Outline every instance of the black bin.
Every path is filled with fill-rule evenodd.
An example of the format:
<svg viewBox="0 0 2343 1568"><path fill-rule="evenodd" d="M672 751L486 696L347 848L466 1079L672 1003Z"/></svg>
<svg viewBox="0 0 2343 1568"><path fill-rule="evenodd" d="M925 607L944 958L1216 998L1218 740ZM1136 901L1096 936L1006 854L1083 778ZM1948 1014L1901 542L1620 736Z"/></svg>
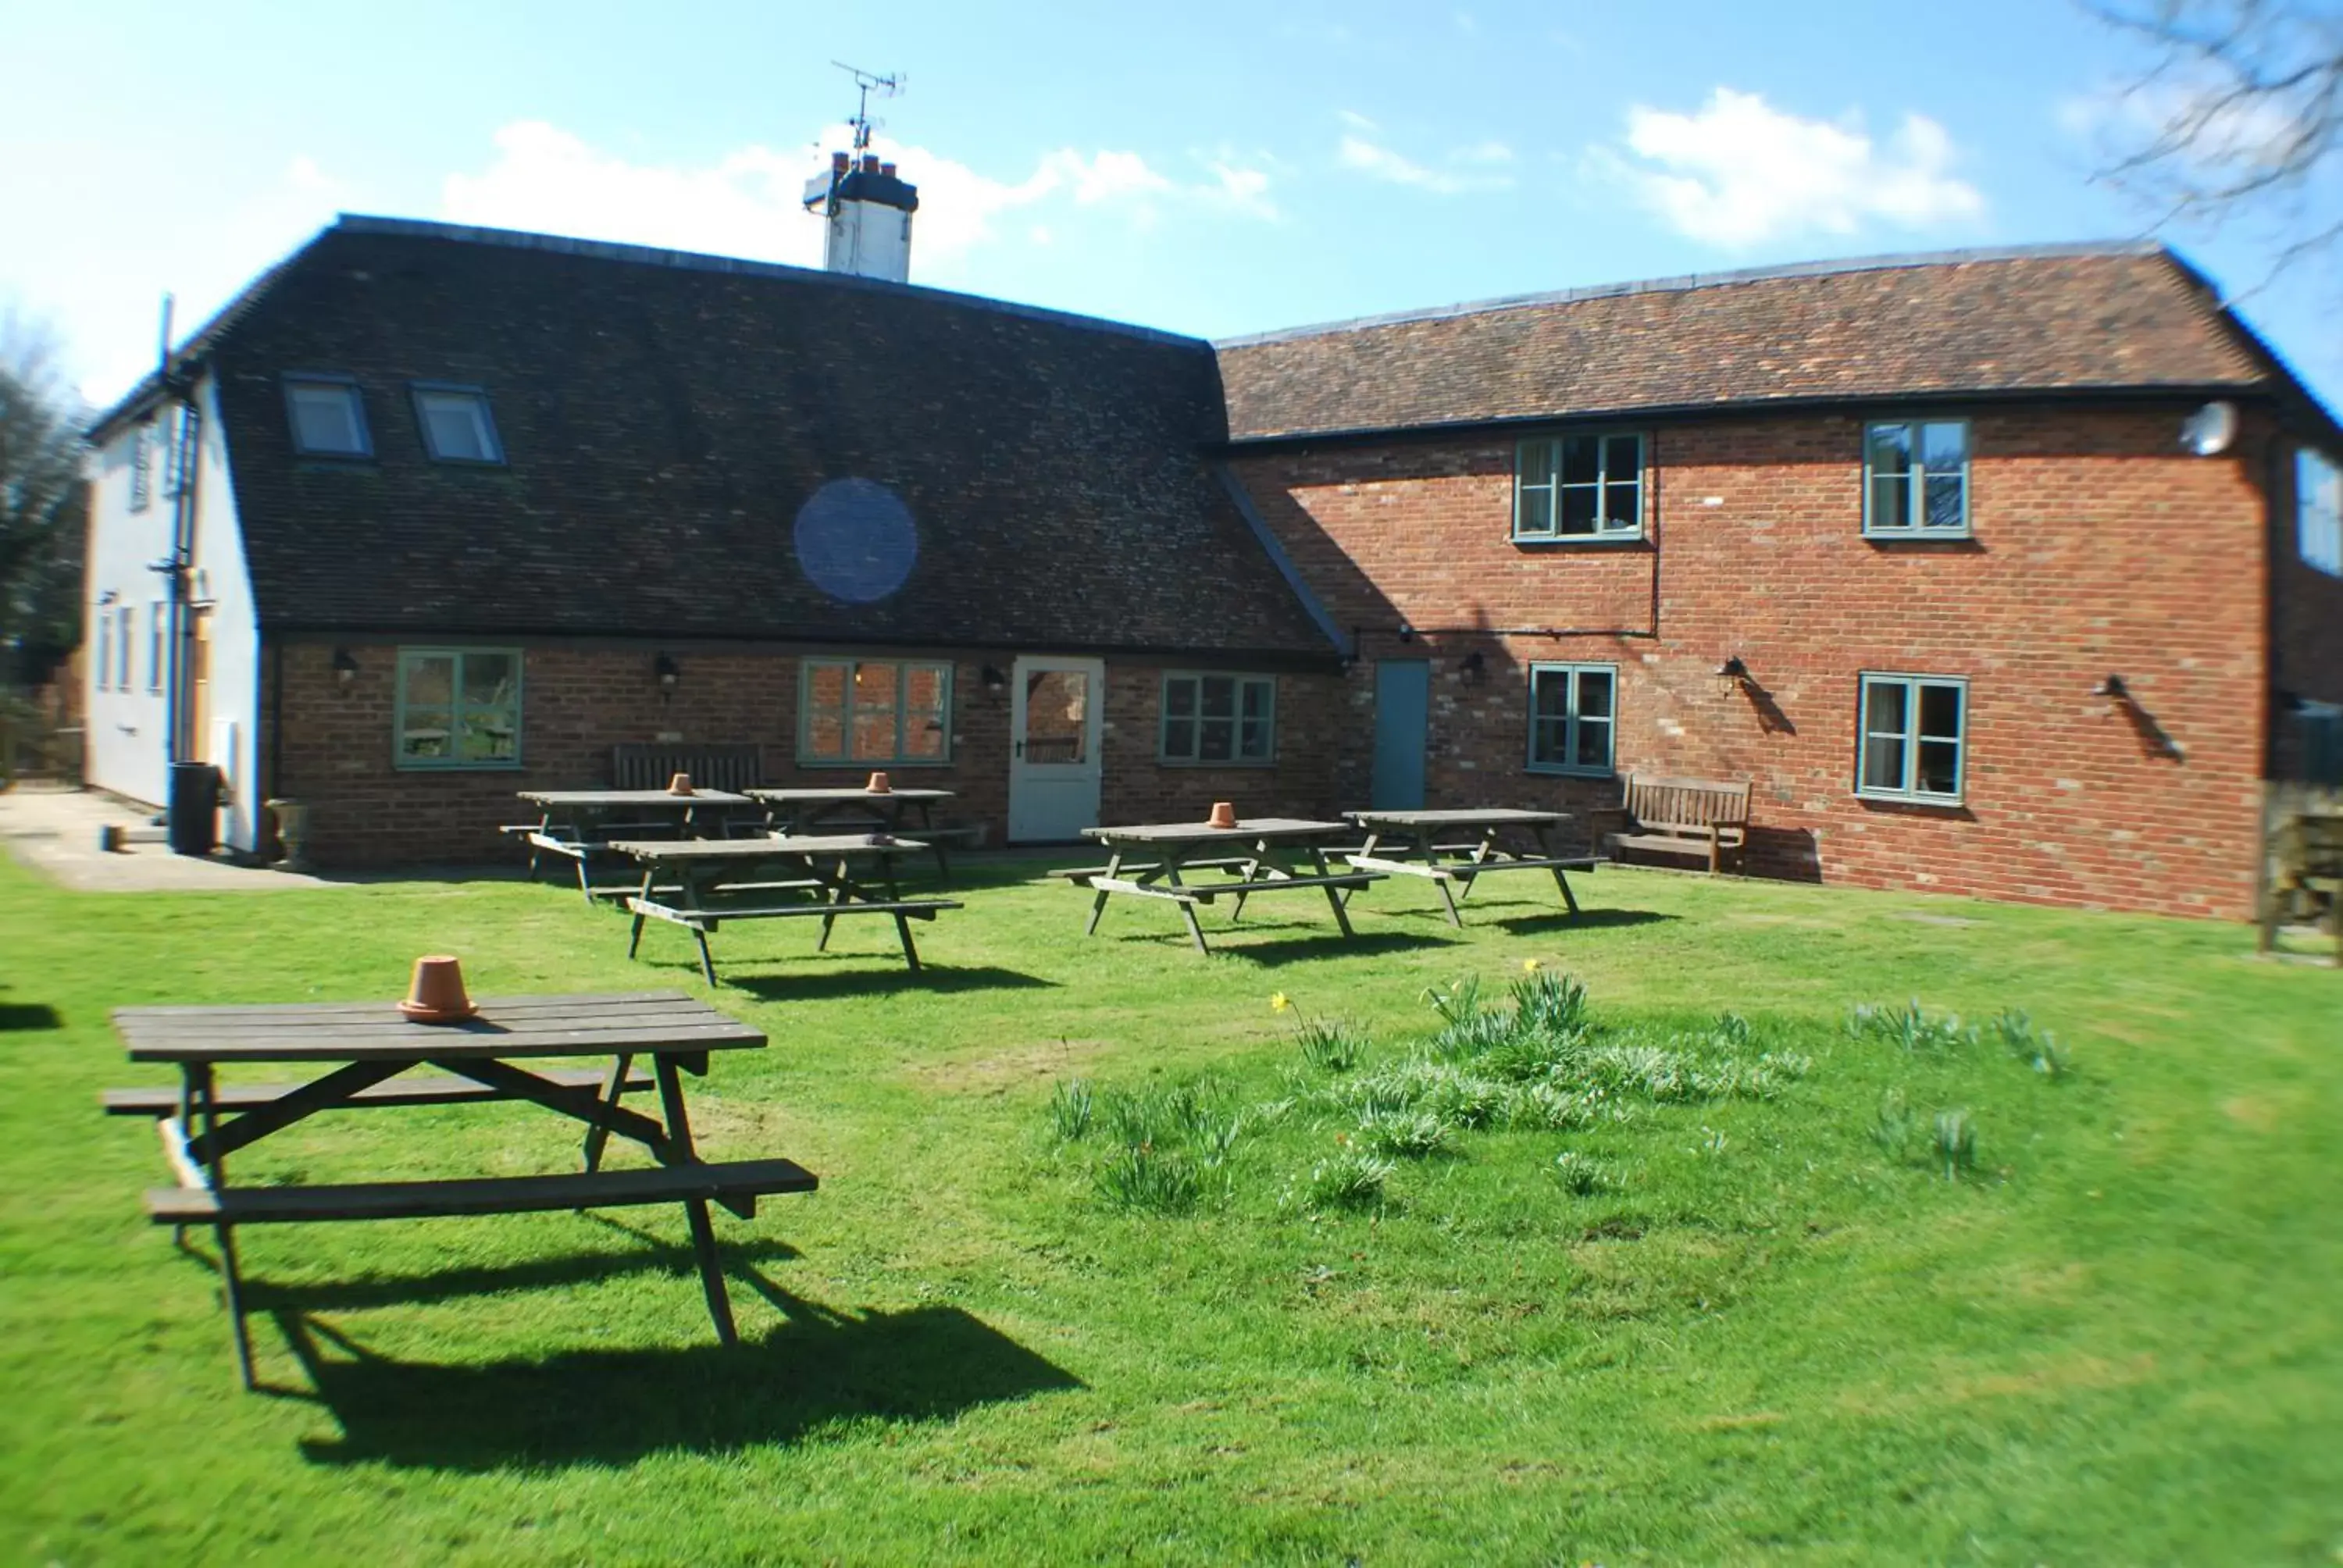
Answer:
<svg viewBox="0 0 2343 1568"><path fill-rule="evenodd" d="M178 855L208 856L216 844L216 817L219 802L221 778L219 769L207 762L184 761L171 764L167 809L167 833L169 848Z"/></svg>

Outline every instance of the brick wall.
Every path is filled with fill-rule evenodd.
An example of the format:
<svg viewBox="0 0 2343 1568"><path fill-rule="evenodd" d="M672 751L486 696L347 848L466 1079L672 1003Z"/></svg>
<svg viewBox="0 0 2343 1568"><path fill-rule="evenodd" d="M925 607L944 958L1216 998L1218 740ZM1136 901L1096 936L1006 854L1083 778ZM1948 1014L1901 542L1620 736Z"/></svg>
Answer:
<svg viewBox="0 0 2343 1568"><path fill-rule="evenodd" d="M662 699L651 673L653 648L538 645L525 647L521 768L482 771L401 769L393 766L396 648L349 643L360 668L347 687L333 674L333 643L289 642L281 650L285 698L274 792L313 804L311 855L327 868L458 863L513 857L496 827L528 818L516 790L607 786L612 745L679 733L685 742L758 742L764 749L766 782L777 788L860 785L869 768L801 768L797 765L798 655L781 651L675 652L681 674L672 696ZM1155 759L1161 665L1110 660L1102 731L1102 819L1126 821L1203 817L1213 799L1235 799L1244 812L1322 810L1329 804L1340 678L1291 671L1278 676L1278 762L1270 768L1165 767ZM983 668L1011 668L1011 658L998 653L955 659L951 762L944 767L890 767L898 784L951 789L960 795L940 817L987 825L990 843L1003 841L1008 804L1011 699L985 692ZM264 658L262 714L272 713L277 655Z"/></svg>
<svg viewBox="0 0 2343 1568"><path fill-rule="evenodd" d="M1972 418L1971 541L1875 543L1861 537L1860 418L1809 416L1686 422L1648 431L1647 539L1634 544L1516 546L1509 542L1513 441L1463 438L1259 452L1236 465L1265 517L1339 622L1363 628L1362 658L1346 696L1351 734L1337 749L1338 790L1346 802L1365 798L1373 715L1372 667L1378 658L1434 658L1427 803L1585 806L1616 800L1616 784L1534 775L1526 770L1526 665L1538 660L1613 662L1620 668L1619 769L1755 779L1752 869L1772 874L2057 903L2244 918L2251 908L2266 690L2264 432L2217 460L2174 454L2175 408L1977 410ZM1958 808L1869 803L1853 794L1859 671L1965 676L1970 681L1966 791ZM1734 654L1747 663L1755 689L1727 689L1712 672ZM2138 700L2130 708L2090 694L2107 673L2121 674ZM1477 682L1463 668L1475 650L1486 660Z"/></svg>

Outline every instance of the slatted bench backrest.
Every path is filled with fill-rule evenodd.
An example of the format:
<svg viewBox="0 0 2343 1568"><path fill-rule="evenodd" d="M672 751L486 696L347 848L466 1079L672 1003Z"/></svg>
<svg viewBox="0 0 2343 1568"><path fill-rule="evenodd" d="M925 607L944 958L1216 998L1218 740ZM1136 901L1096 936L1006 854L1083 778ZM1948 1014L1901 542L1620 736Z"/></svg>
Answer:
<svg viewBox="0 0 2343 1568"><path fill-rule="evenodd" d="M620 743L613 747L612 787L620 789L662 789L676 773L688 773L696 788L738 792L762 785L761 747L754 743Z"/></svg>
<svg viewBox="0 0 2343 1568"><path fill-rule="evenodd" d="M1715 826L1746 827L1753 786L1747 781L1733 782L1629 774L1626 780L1624 808L1634 822L1643 827L1705 828Z"/></svg>

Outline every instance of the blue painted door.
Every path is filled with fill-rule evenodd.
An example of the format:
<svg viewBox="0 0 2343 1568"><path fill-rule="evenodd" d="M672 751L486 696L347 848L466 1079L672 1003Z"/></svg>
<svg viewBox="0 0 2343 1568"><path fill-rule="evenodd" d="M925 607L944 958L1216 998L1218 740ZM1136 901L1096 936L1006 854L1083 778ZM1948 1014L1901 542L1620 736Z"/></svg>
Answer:
<svg viewBox="0 0 2343 1568"><path fill-rule="evenodd" d="M1376 665L1375 725L1370 807L1378 809L1415 809L1423 808L1430 666L1427 660L1383 660Z"/></svg>

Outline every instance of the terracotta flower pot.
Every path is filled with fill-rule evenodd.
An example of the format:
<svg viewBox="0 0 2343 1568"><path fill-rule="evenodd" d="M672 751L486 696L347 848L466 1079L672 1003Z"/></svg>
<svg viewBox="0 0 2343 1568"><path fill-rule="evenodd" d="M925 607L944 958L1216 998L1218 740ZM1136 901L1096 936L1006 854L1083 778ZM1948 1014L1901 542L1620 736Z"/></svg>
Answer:
<svg viewBox="0 0 2343 1568"><path fill-rule="evenodd" d="M1233 803L1226 801L1216 801L1212 807L1207 824L1212 828L1222 829L1233 829L1239 824Z"/></svg>
<svg viewBox="0 0 2343 1568"><path fill-rule="evenodd" d="M688 773L679 772L673 775L668 787L668 792L672 795L682 796L693 795L694 790L690 777Z"/></svg>
<svg viewBox="0 0 2343 1568"><path fill-rule="evenodd" d="M892 792L888 772L882 771L874 771L870 774L866 786L867 793L884 794Z"/></svg>
<svg viewBox="0 0 2343 1568"><path fill-rule="evenodd" d="M427 1023L443 1023L458 1021L472 1017L478 1010L468 996L458 957L450 955L426 955L416 960L408 997L398 1003L398 1010L410 1020Z"/></svg>

